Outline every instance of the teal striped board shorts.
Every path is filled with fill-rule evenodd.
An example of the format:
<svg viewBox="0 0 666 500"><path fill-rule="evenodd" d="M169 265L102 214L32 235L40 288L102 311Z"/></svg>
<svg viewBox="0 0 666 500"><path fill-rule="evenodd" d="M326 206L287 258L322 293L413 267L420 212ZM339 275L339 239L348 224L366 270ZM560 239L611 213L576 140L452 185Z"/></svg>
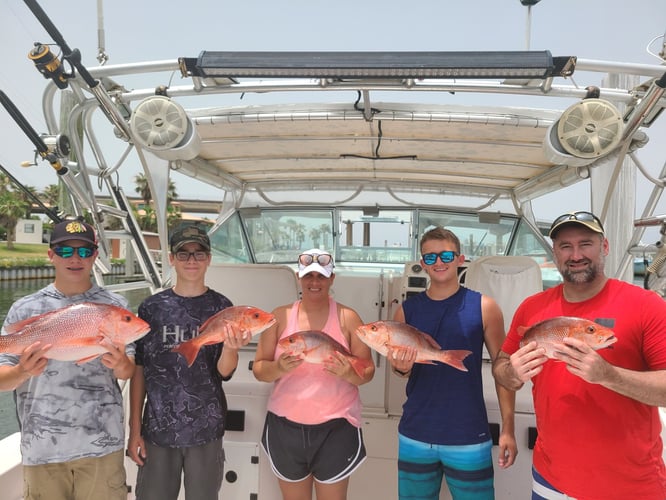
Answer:
<svg viewBox="0 0 666 500"><path fill-rule="evenodd" d="M399 500L438 500L443 476L454 500L494 500L494 493L492 451L492 439L479 444L454 446L425 443L411 439L399 434L398 478L399 482Z"/></svg>

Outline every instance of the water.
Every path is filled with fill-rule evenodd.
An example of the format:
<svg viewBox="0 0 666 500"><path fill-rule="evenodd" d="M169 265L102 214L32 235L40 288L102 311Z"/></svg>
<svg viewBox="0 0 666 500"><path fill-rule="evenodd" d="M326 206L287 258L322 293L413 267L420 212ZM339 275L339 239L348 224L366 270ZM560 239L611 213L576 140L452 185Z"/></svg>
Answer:
<svg viewBox="0 0 666 500"><path fill-rule="evenodd" d="M14 301L26 295L34 292L42 288L51 282L51 279L35 279L32 280L0 281L0 325L4 322L7 312ZM0 439L18 431L18 424L16 416L16 409L13 397L13 392L0 392ZM130 309L135 312L143 299L149 295L149 291L147 290L133 290L121 293L128 299Z"/></svg>

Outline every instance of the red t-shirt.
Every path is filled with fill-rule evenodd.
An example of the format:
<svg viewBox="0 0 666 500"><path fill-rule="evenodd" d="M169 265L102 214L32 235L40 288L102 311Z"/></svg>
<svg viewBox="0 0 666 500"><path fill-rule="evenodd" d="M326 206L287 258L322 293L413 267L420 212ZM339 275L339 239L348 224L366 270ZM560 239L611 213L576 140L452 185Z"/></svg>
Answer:
<svg viewBox="0 0 666 500"><path fill-rule="evenodd" d="M533 456L533 463L538 472L557 489L580 500L638 499L645 500L666 500L666 472L662 458L661 424L658 409L621 395L598 384L592 384L568 372L564 363L549 359L542 372L531 380L538 434ZM612 347L597 352L612 365L636 371L666 370L666 301L654 293L622 281L611 279L597 296L584 302L570 303L564 299L561 285L530 297L523 302L516 312L502 350L510 355L519 348L520 335L516 332L519 326L530 326L539 321L558 316L572 316L600 322L613 330L618 340Z"/></svg>

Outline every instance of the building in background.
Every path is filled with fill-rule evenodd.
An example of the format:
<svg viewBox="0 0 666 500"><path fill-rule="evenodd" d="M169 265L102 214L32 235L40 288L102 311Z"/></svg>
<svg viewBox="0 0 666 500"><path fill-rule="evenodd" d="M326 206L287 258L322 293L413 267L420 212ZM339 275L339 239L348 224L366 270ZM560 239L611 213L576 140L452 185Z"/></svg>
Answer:
<svg viewBox="0 0 666 500"><path fill-rule="evenodd" d="M43 222L38 219L19 219L16 226L15 235L15 242L19 243L40 244L44 242L43 227Z"/></svg>

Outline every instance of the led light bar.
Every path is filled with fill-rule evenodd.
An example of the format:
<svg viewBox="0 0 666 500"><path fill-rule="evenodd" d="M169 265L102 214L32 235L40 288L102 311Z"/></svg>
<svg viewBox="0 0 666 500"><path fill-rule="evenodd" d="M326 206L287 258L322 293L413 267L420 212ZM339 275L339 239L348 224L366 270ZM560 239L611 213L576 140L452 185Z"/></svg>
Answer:
<svg viewBox="0 0 666 500"><path fill-rule="evenodd" d="M549 51L447 52L231 52L203 51L198 58L180 58L180 65L184 76L241 78L245 77L268 78L320 78L343 79L375 78L390 79L438 79L491 78L544 79L556 76L569 76L574 72L576 57L553 57Z"/></svg>

